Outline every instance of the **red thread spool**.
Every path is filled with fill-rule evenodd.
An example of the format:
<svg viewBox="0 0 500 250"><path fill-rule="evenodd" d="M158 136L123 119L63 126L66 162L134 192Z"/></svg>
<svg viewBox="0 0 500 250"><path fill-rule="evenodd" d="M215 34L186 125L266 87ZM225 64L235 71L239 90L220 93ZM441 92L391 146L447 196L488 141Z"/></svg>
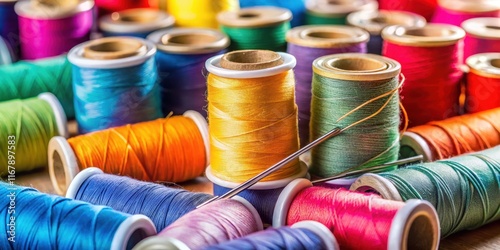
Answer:
<svg viewBox="0 0 500 250"><path fill-rule="evenodd" d="M407 78L401 92L402 102L408 114L410 127L419 125L436 120L440 120L457 115L459 111L460 84L463 74L461 67L461 63L463 55L463 39L465 32L460 28L452 25L440 24L429 24L423 27L414 27L392 26L385 29L382 34L384 41L382 54L401 63L403 75Z"/></svg>
<svg viewBox="0 0 500 250"><path fill-rule="evenodd" d="M375 194L359 193L342 189L331 189L320 187L312 187L311 182L305 179L296 179L283 190L274 209L273 227L277 227L285 225L291 225L299 221L308 220L314 220L323 224L331 230L339 243L341 249L410 249L437 249L440 235L439 224L436 211L427 201L419 200L410 200L406 203L398 201L386 200Z"/></svg>
<svg viewBox="0 0 500 250"><path fill-rule="evenodd" d="M412 12L420 15L425 17L427 21L430 21L433 16L437 6L437 0L418 0L420 1L412 0L379 0L379 10L396 10Z"/></svg>
<svg viewBox="0 0 500 250"><path fill-rule="evenodd" d="M467 113L474 113L488 110L500 107L500 53L486 53L474 55L468 58L467 61L470 71L467 76L466 93L465 109Z"/></svg>
<svg viewBox="0 0 500 250"><path fill-rule="evenodd" d="M466 21L462 23L462 27L465 31L467 35L464 41L464 58L465 60L471 56L476 54L490 52L500 52L500 18L475 18Z"/></svg>

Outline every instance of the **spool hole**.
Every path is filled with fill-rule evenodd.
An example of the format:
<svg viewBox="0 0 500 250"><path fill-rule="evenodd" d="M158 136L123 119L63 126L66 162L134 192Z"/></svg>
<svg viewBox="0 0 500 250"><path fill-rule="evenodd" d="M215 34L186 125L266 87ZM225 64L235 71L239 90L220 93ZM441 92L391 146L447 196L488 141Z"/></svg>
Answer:
<svg viewBox="0 0 500 250"><path fill-rule="evenodd" d="M221 59L220 65L224 68L234 70L257 70L269 68L277 66L282 64L283 60L279 54L275 52L266 50L241 50L239 51L235 51L225 54Z"/></svg>
<svg viewBox="0 0 500 250"><path fill-rule="evenodd" d="M444 37L452 35L452 31L443 28L437 27L425 27L425 28L406 30L405 34L409 36L426 37Z"/></svg>
<svg viewBox="0 0 500 250"><path fill-rule="evenodd" d="M128 57L136 55L144 51L145 47L141 42L134 39L120 38L102 38L102 39L91 42L88 46L84 48L84 52L83 56L87 58L98 59L115 59Z"/></svg>
<svg viewBox="0 0 500 250"><path fill-rule="evenodd" d="M147 23L152 22L158 19L158 13L154 11L142 10L136 10L132 11L127 11L119 13L120 12L114 12L111 16L112 20L117 21L125 22L138 23Z"/></svg>
<svg viewBox="0 0 500 250"><path fill-rule="evenodd" d="M64 165L61 156L58 151L54 151L52 155L53 163L53 169L55 177L56 177L57 183L59 190L67 190L68 184L67 182L66 184L66 178L64 168L65 170Z"/></svg>
<svg viewBox="0 0 500 250"><path fill-rule="evenodd" d="M384 24L388 23L388 18L387 18L384 16L376 16L378 17L371 18L371 20L373 23Z"/></svg>
<svg viewBox="0 0 500 250"><path fill-rule="evenodd" d="M217 37L211 35L205 34L181 34L177 35L167 35L163 37L162 38L162 43L166 45L167 44L191 45L199 45L213 43L217 41Z"/></svg>
<svg viewBox="0 0 500 250"><path fill-rule="evenodd" d="M336 39L347 38L351 38L352 36L348 34L344 33L336 32L318 31L314 32L311 32L307 34L308 37L326 39Z"/></svg>
<svg viewBox="0 0 500 250"><path fill-rule="evenodd" d="M496 68L499 68L500 70L500 59L492 59L491 61L491 65Z"/></svg>
<svg viewBox="0 0 500 250"><path fill-rule="evenodd" d="M372 187L368 186L361 186L356 188L356 192L364 193L368 193L372 194L381 195L379 192Z"/></svg>
<svg viewBox="0 0 500 250"><path fill-rule="evenodd" d="M127 245L126 249L129 250L133 249L135 245L136 245L141 241L149 236L145 231L141 229L137 229L132 233L128 242Z"/></svg>
<svg viewBox="0 0 500 250"><path fill-rule="evenodd" d="M342 70L347 71L360 71L364 72L377 71L383 70L387 68L387 65L381 62L368 58L340 58L331 62L331 67Z"/></svg>
<svg viewBox="0 0 500 250"><path fill-rule="evenodd" d="M500 26L498 25L488 25L484 27L488 28L486 29L499 30L500 30Z"/></svg>
<svg viewBox="0 0 500 250"><path fill-rule="evenodd" d="M240 17L238 18L248 19L252 18L256 18L260 16L260 14L256 13L244 13L237 15Z"/></svg>
<svg viewBox="0 0 500 250"><path fill-rule="evenodd" d="M406 248L408 250L433 249L434 245L435 237L435 233L433 229L432 223L429 217L423 214L419 214L413 221L410 226L410 228L407 235Z"/></svg>

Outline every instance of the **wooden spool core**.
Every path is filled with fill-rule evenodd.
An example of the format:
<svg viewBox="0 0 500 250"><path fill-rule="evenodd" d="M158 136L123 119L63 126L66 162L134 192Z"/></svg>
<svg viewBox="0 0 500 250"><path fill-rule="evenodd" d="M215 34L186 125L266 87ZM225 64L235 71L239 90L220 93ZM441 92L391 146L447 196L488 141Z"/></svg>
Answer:
<svg viewBox="0 0 500 250"><path fill-rule="evenodd" d="M90 59L103 60L107 60L124 58L134 56L146 52L146 46L137 39L129 38L116 37L111 37L107 38L98 39L90 43L83 48L83 57Z"/></svg>
<svg viewBox="0 0 500 250"><path fill-rule="evenodd" d="M63 7L65 8L69 6L74 6L78 5L79 1L80 0L34 0L35 4L43 5L49 7Z"/></svg>
<svg viewBox="0 0 500 250"><path fill-rule="evenodd" d="M453 25L443 24L428 24L423 27L390 26L382 31L382 35L383 39L397 44L403 45L425 47L433 47L453 45L466 36L464 30Z"/></svg>
<svg viewBox="0 0 500 250"><path fill-rule="evenodd" d="M228 11L222 12L217 15L217 21L222 25L230 27L250 28L263 27L275 25L289 21L292 19L292 13L288 9L273 7L265 7L263 6L261 7L243 8L237 11Z"/></svg>
<svg viewBox="0 0 500 250"><path fill-rule="evenodd" d="M164 35L161 39L162 44L166 45L170 44L185 45L187 46L192 45L200 45L213 43L218 41L219 39L218 37L208 34L198 33L194 33L192 34L188 34L168 35Z"/></svg>
<svg viewBox="0 0 500 250"><path fill-rule="evenodd" d="M239 51L235 51L225 54L221 59L220 63L222 68L233 70L245 71L266 69L278 66L283 64L284 62L280 55L275 52L267 50L241 50Z"/></svg>
<svg viewBox="0 0 500 250"><path fill-rule="evenodd" d="M157 21L159 18L159 13L157 10L144 8L142 9L134 9L126 10L118 12L115 12L111 14L111 18L112 20L117 22L132 23L149 23Z"/></svg>
<svg viewBox="0 0 500 250"><path fill-rule="evenodd" d="M350 46L357 44L369 42L369 34L365 30L355 27L336 25L306 25L302 26L296 27L287 32L286 39L288 43L307 47L318 48L336 48Z"/></svg>

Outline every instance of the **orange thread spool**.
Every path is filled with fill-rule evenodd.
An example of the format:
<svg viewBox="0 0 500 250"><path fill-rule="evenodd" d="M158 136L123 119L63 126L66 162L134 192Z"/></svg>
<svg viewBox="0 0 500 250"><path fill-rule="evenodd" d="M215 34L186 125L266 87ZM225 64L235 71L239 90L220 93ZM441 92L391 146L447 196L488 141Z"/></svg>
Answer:
<svg viewBox="0 0 500 250"><path fill-rule="evenodd" d="M401 157L407 157L416 154L423 154L425 161L433 161L448 158L466 153L480 151L500 144L500 108L494 109L468 115L459 116L440 121L436 121L423 125L411 128L403 135L401 142ZM409 146L411 152L407 152Z"/></svg>

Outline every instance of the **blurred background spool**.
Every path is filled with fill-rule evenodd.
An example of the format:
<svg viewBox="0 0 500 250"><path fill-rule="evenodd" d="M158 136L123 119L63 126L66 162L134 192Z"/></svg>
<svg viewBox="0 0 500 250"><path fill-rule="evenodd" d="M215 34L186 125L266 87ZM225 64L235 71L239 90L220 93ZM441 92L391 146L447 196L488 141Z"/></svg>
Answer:
<svg viewBox="0 0 500 250"><path fill-rule="evenodd" d="M290 28L290 21L292 18L292 13L286 9L274 7L254 7L252 8L246 8L235 11L226 11L217 15L217 20L220 24L220 28L224 33L228 35L231 40L231 50L238 50L259 49L277 51L286 51L286 33Z"/></svg>
<svg viewBox="0 0 500 250"><path fill-rule="evenodd" d="M465 111L468 113L474 113L496 108L500 106L500 53L485 53L481 54L477 54L470 57L466 61L469 68L469 72L467 75L466 90Z"/></svg>
<svg viewBox="0 0 500 250"><path fill-rule="evenodd" d="M95 0L95 3L97 7L99 12L99 16L103 16L114 12L137 8L145 8L152 7L155 2L156 1L146 0Z"/></svg>
<svg viewBox="0 0 500 250"><path fill-rule="evenodd" d="M458 116L439 121L434 121L427 124L410 128L403 135L401 141L400 157L404 158L423 154L425 162L430 162L464 154L479 151L499 145L500 145L500 136L498 133L498 128L500 124L500 108L487 110L473 114Z"/></svg>
<svg viewBox="0 0 500 250"><path fill-rule="evenodd" d="M245 200L238 197L231 199L219 200L192 211L188 213L160 232L157 236L151 237L139 243L134 249L138 250L153 249L200 249L203 247L218 244L245 236L255 232L263 230L263 225L257 212L253 206ZM168 248L172 244L181 244L176 248Z"/></svg>
<svg viewBox="0 0 500 250"><path fill-rule="evenodd" d="M111 37L91 41L78 45L71 50L68 56L69 61L73 64L73 87L75 95L75 112L80 134L122 125L161 118L161 103L157 85L158 75L155 58L156 48L154 44L141 38L121 37Z"/></svg>
<svg viewBox="0 0 500 250"><path fill-rule="evenodd" d="M320 187L312 187L311 182L305 179L296 179L285 188L279 197L274 210L273 227L278 227L286 225L292 225L299 221L310 220L317 221L329 228L336 238L341 249L409 249L413 247L417 249L438 249L440 237L439 228L439 223L436 212L429 202L418 200L410 200L405 203L382 199L379 195L358 193L342 189L331 189Z"/></svg>
<svg viewBox="0 0 500 250"><path fill-rule="evenodd" d="M6 65L0 66L0 90L0 101L6 101L14 99L23 99L33 97L45 92L49 92L55 95L61 103L67 118L74 118L74 112L72 82L72 67L65 56L43 59L32 61L23 61L17 62L11 65Z"/></svg>
<svg viewBox="0 0 500 250"><path fill-rule="evenodd" d="M256 250L262 245L266 245L272 249L321 249L338 250L340 249L336 240L331 232L321 223L314 221L302 221L290 226L292 227L285 226L277 228L270 228L230 241L215 245L204 247L201 249L206 250L235 250L239 249Z"/></svg>
<svg viewBox="0 0 500 250"><path fill-rule="evenodd" d="M421 0L417 1L413 0L378 0L380 10L399 11L403 11L415 13L420 15L424 17L427 21L431 21L432 18L437 7L437 0Z"/></svg>
<svg viewBox="0 0 500 250"><path fill-rule="evenodd" d="M0 0L0 43L2 39L5 44L5 48L0 48L0 65L7 64L6 58L11 58L11 62L16 61L19 56L19 30L18 17L15 11L14 7L17 1L18 0ZM7 55L6 53L10 53Z"/></svg>
<svg viewBox="0 0 500 250"><path fill-rule="evenodd" d="M156 230L150 219L143 215L131 215L115 211L108 207L96 206L83 202L42 193L32 188L12 185L0 181L0 193L4 198L0 199L1 217L1 224L0 228L3 232L14 231L14 244L7 239L0 241L0 248L16 250L29 249L35 247L39 249L112 249L123 250L130 249L143 239L156 234ZM15 219L13 229L8 225L11 221L7 221L9 209L12 211L12 200L14 200ZM9 199L14 192L14 198Z"/></svg>
<svg viewBox="0 0 500 250"><path fill-rule="evenodd" d="M148 216L152 221L159 232L167 227L189 212L195 210L197 206L212 198L214 196L204 193L189 192L174 185L171 185L175 187L168 187L161 184L140 181L124 176L105 174L99 169L91 167L84 170L77 174L69 186L65 197L83 201L96 205L109 206L118 211L130 214L142 214Z"/></svg>
<svg viewBox="0 0 500 250"><path fill-rule="evenodd" d="M334 175L394 161L398 158L400 113L399 104L399 90L401 86L399 79L401 65L397 62L383 56L348 53L320 57L313 62L313 69L311 113L310 141L314 140L336 127L344 130L341 134L322 143L311 150L311 162L310 173L314 176L324 178Z"/></svg>
<svg viewBox="0 0 500 250"><path fill-rule="evenodd" d="M180 182L190 180L202 175L209 162L210 157L209 153L208 130L205 119L198 112L188 111L182 116L177 116L113 128L71 138L67 140L60 137L51 138L48 148L49 164L49 172L53 186L57 193L64 194L69 184L81 170L91 167L97 167L108 173L129 176L135 179L158 182ZM96 143L101 139L102 143Z"/></svg>
<svg viewBox="0 0 500 250"><path fill-rule="evenodd" d="M47 156L46 152L50 138L57 135L68 137L66 117L58 100L51 93L43 93L37 97L21 100L13 100L4 102L0 102L0 116L2 121L0 124L0 137L5 139L0 144L3 150L0 154L0 159L3 163L0 172L0 176L4 176L12 173L12 168L8 168L8 166L14 167L14 174L33 170L47 165Z"/></svg>
<svg viewBox="0 0 500 250"><path fill-rule="evenodd" d="M305 15L306 9L305 4L306 0L283 1L279 0L240 0L240 7L243 8L263 6L272 6L289 9L292 13L293 18L291 21L291 26L294 27L306 24L305 23Z"/></svg>
<svg viewBox="0 0 500 250"><path fill-rule="evenodd" d="M311 25L324 25L328 24L343 25L347 25L347 17L350 13L363 10L377 10L378 6L377 1L373 0L306 0L306 7L307 8L306 15L306 24Z"/></svg>
<svg viewBox="0 0 500 250"><path fill-rule="evenodd" d="M145 38L151 33L158 30L166 28L170 28L174 25L175 21L173 17L163 11L147 8L140 8L136 9L130 9L111 13L100 18L99 23L99 27L104 36L129 36Z"/></svg>
<svg viewBox="0 0 500 250"><path fill-rule="evenodd" d="M300 142L301 148L309 143L309 131L311 99L311 84L313 73L311 65L316 58L327 55L343 53L366 53L366 44L369 39L369 34L363 30L358 28L343 26L317 25L307 25L294 28L287 33L287 39L288 45L287 52L297 58L297 65L295 69L296 85L296 100L299 110L299 128Z"/></svg>
<svg viewBox="0 0 500 250"><path fill-rule="evenodd" d="M219 195L263 171L292 153L298 150L299 146L297 126L297 106L295 105L294 90L295 83L292 70L296 63L295 58L289 54L258 50L232 52L214 57L208 60L206 65L209 72L208 81L208 107L211 142L211 165L206 172L207 178L214 183L214 194ZM307 167L297 159L264 179L239 195L248 200L256 207L264 222L271 221L263 205L253 201L261 202L262 196L272 196L295 178L306 176Z"/></svg>
<svg viewBox="0 0 500 250"><path fill-rule="evenodd" d="M463 230L471 230L496 220L500 219L500 202L498 198L500 194L499 184L500 166L500 148L496 147L487 150L430 163L416 164L393 171L377 174L366 174L360 177L351 188L352 190L378 192L384 198L395 200L423 199L429 201L436 209L440 221L442 238Z"/></svg>
<svg viewBox="0 0 500 250"><path fill-rule="evenodd" d="M402 103L408 114L410 127L421 125L431 121L440 120L457 115L460 107L459 100L463 73L461 69L461 64L463 56L463 40L465 33L461 28L452 25L442 24L429 24L419 28L415 27L411 28L400 26L391 26L383 30L382 36L384 40L383 55L398 61L402 67L402 73L406 78L405 85L401 92Z"/></svg>
<svg viewBox="0 0 500 250"><path fill-rule="evenodd" d="M0 36L0 66L5 65L11 64L15 59L13 57L13 53L10 48L9 44Z"/></svg>
<svg viewBox="0 0 500 250"><path fill-rule="evenodd" d="M426 22L425 18L417 14L402 11L370 10L364 11L354 12L348 15L347 20L348 24L354 26L367 30L370 34L370 39L368 43L368 53L381 55L383 41L381 35L382 30L387 26L398 25L409 27L421 27L425 26Z"/></svg>
<svg viewBox="0 0 500 250"><path fill-rule="evenodd" d="M176 21L176 25L180 27L207 28L218 28L217 14L224 11L235 11L239 9L239 0L159 0L159 6L172 15L173 15Z"/></svg>
<svg viewBox="0 0 500 250"><path fill-rule="evenodd" d="M175 28L167 30L160 30L148 36L148 40L152 41L156 46L158 50L156 57L160 80L160 90L162 102L162 110L164 115L171 113L180 114L188 110L195 110L206 116L206 95L207 87L204 72L206 59L225 52L225 50L229 45L229 38L219 31L210 29L182 28Z"/></svg>
<svg viewBox="0 0 500 250"><path fill-rule="evenodd" d="M462 23L462 28L466 31L466 36L464 40L464 61L468 59L470 56L481 53L492 52L500 52L500 18L475 18L466 21Z"/></svg>
<svg viewBox="0 0 500 250"><path fill-rule="evenodd" d="M93 24L93 13L94 1L90 0L83 0L61 1L52 0L40 1L30 0L32 1L19 1L15 6L16 12L19 16L19 26L21 53L23 59L31 60L57 56L66 53L73 47L85 41L89 40L91 31Z"/></svg>
<svg viewBox="0 0 500 250"><path fill-rule="evenodd" d="M487 17L500 17L500 2L493 0L478 0L474 1L468 0L438 0L438 6L434 15L431 22L434 23L440 23L451 24L456 26L460 26L465 21L472 18Z"/></svg>

